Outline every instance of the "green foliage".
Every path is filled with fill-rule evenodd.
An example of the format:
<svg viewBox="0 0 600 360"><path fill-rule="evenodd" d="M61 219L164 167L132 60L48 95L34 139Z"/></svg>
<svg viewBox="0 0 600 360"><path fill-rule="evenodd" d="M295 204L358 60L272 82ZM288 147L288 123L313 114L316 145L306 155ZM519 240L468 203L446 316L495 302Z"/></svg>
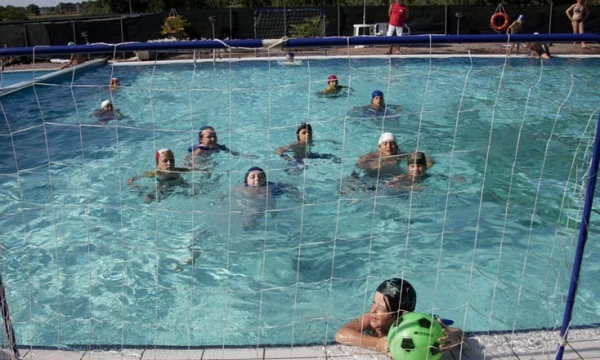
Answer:
<svg viewBox="0 0 600 360"><path fill-rule="evenodd" d="M304 18L302 23L298 24L292 24L290 34L293 37L301 38L320 37L324 36L324 29L323 18L320 16L313 16L315 17Z"/></svg>
<svg viewBox="0 0 600 360"><path fill-rule="evenodd" d="M0 14L0 18L5 21L23 21L28 20L27 12L26 12L25 8L21 7L16 7L9 5L4 8L4 10Z"/></svg>
<svg viewBox="0 0 600 360"><path fill-rule="evenodd" d="M40 8L39 6L34 4L31 4L26 7L26 10L29 14L38 15L40 14Z"/></svg>
<svg viewBox="0 0 600 360"><path fill-rule="evenodd" d="M83 10L83 14L88 16L93 15L107 15L111 14L111 10L109 6L101 1L86 1L82 3L81 3Z"/></svg>
<svg viewBox="0 0 600 360"><path fill-rule="evenodd" d="M188 38L186 30L190 25L188 21L180 16L169 16L165 21L161 27L161 34L166 36L173 37L179 40Z"/></svg>

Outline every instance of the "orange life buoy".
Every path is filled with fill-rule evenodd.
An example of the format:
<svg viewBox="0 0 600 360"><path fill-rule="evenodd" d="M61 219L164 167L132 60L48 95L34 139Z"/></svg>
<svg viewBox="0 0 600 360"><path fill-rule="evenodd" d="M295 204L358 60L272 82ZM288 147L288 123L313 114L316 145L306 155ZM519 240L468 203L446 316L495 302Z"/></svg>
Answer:
<svg viewBox="0 0 600 360"><path fill-rule="evenodd" d="M491 16L490 24L491 28L498 32L503 31L508 27L508 22L509 20L507 14L503 12L497 12ZM504 21L499 25L496 23L496 19L497 19L500 18Z"/></svg>

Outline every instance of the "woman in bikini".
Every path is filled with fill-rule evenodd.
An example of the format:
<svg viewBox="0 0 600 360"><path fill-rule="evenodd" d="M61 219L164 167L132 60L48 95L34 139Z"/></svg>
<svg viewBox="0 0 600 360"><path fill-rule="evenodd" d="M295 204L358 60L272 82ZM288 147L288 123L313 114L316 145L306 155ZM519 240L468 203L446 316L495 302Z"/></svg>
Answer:
<svg viewBox="0 0 600 360"><path fill-rule="evenodd" d="M584 34L584 23L589 15L589 11L583 0L577 0L575 4L571 5L566 11L566 15L570 20L572 24L574 34ZM587 47L583 41L581 44L582 49ZM576 48L576 43L574 43L574 47Z"/></svg>

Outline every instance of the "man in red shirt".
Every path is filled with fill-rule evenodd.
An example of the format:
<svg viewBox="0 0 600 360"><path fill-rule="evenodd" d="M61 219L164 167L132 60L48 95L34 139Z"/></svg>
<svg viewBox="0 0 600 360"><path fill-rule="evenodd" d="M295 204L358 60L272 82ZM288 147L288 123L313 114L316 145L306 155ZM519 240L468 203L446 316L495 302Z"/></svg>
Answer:
<svg viewBox="0 0 600 360"><path fill-rule="evenodd" d="M389 23L388 27L387 36L392 36L395 32L397 36L402 36L403 32L403 28L407 19L409 14L408 9L404 4L404 0L394 0L391 4L388 11L389 19ZM390 45L389 55L392 54L393 49L393 45ZM398 44L396 51L396 55L400 53Z"/></svg>

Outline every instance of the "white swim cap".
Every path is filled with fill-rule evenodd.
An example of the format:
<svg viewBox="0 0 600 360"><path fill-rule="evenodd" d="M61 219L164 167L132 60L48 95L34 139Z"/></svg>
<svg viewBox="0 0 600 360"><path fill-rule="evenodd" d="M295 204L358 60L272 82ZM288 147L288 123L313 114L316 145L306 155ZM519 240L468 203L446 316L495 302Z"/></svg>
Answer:
<svg viewBox="0 0 600 360"><path fill-rule="evenodd" d="M534 35L539 35L539 33L538 32L534 32Z"/></svg>
<svg viewBox="0 0 600 360"><path fill-rule="evenodd" d="M381 135L379 139L378 145L380 145L384 142L388 141L392 141L396 143L398 143L394 134L390 132L386 132Z"/></svg>
<svg viewBox="0 0 600 360"><path fill-rule="evenodd" d="M109 100L104 100L101 104L101 108L104 108L109 105L112 105L112 102Z"/></svg>

